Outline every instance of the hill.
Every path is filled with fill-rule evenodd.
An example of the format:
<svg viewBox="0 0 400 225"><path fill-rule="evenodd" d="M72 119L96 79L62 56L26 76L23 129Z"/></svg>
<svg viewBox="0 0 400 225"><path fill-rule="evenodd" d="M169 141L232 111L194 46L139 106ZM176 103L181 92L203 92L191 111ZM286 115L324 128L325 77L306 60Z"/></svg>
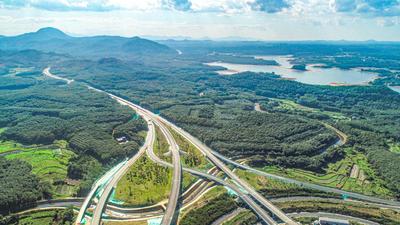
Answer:
<svg viewBox="0 0 400 225"><path fill-rule="evenodd" d="M157 55L173 55L177 52L165 45L145 39L137 37L130 38L115 36L104 36L82 37L72 37L57 29L48 27L49 28L42 28L36 32L28 33L16 36L0 38L0 50L23 50L32 49L47 52L52 52L64 54L68 54L73 56L101 58L106 57L117 57L130 58Z"/></svg>

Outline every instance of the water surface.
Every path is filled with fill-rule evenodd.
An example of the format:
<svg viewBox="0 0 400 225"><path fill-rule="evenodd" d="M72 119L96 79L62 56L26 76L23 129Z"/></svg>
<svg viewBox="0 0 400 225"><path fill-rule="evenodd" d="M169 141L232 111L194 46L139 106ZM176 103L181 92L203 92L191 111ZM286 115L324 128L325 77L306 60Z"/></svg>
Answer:
<svg viewBox="0 0 400 225"><path fill-rule="evenodd" d="M259 58L267 60L275 60L280 64L279 66L259 65L235 64L231 63L217 62L209 63L206 65L215 66L220 66L226 68L226 70L216 71L221 75L231 75L247 71L259 73L264 72L274 73L281 76L283 78L296 80L302 83L318 85L365 85L372 80L376 79L377 75L371 72L362 71L360 68L347 70L344 70L336 68L322 68L317 65L307 65L307 71L300 71L291 69L290 56L257 56L254 58Z"/></svg>
<svg viewBox="0 0 400 225"><path fill-rule="evenodd" d="M396 92L400 93L400 86L388 86L389 88Z"/></svg>

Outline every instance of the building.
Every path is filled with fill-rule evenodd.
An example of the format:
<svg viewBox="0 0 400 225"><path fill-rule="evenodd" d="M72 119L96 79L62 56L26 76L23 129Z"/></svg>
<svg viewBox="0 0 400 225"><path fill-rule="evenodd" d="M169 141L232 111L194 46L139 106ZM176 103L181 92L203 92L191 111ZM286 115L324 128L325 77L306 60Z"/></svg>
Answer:
<svg viewBox="0 0 400 225"><path fill-rule="evenodd" d="M128 139L124 136L122 137L116 138L116 140L120 143L124 143L128 142Z"/></svg>
<svg viewBox="0 0 400 225"><path fill-rule="evenodd" d="M325 217L320 217L317 224L320 225L350 225L350 222L347 220L336 219Z"/></svg>

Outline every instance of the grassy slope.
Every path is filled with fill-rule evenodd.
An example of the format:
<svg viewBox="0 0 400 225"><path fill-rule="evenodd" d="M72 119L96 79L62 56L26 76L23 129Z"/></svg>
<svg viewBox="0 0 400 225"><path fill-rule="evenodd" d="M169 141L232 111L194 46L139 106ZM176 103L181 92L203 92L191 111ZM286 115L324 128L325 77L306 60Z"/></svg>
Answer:
<svg viewBox="0 0 400 225"><path fill-rule="evenodd" d="M181 150L187 153L188 154L182 154L181 156L182 164L185 166L193 168L197 168L201 170L207 170L210 165L205 156L192 144L176 132L174 130L170 129L171 133L175 139L180 149Z"/></svg>
<svg viewBox="0 0 400 225"><path fill-rule="evenodd" d="M136 162L119 182L115 192L115 199L123 202L127 205L136 206L145 206L155 204L167 198L170 190L172 179L172 170L158 165L150 160L147 156L143 156Z"/></svg>
<svg viewBox="0 0 400 225"><path fill-rule="evenodd" d="M169 145L165 137L162 132L158 126L156 126L156 137L154 145L154 151L155 153L159 158L168 162L172 162L172 160L171 156L166 155L169 151Z"/></svg>
<svg viewBox="0 0 400 225"><path fill-rule="evenodd" d="M136 206L146 206L155 204L168 198L172 183L172 170L158 165L150 160L147 156L143 156L135 163L119 182L116 189L114 198L119 201L123 201L125 205ZM187 173L183 173L182 186L184 190L197 180L195 179L197 178Z"/></svg>

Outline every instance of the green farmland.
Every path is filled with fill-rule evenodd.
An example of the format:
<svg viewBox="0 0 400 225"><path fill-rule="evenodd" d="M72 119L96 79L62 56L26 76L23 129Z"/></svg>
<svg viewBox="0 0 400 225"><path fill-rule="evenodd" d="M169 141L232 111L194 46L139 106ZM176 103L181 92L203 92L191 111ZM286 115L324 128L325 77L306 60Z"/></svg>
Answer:
<svg viewBox="0 0 400 225"><path fill-rule="evenodd" d="M394 194L390 190L386 188L383 180L378 177L367 161L366 156L349 148L345 149L346 157L338 162L330 164L324 173L318 173L297 169L287 169L276 167L267 167L263 168L264 171L275 174L321 185L345 190L355 192L361 193L372 196L375 195L382 197L392 198Z"/></svg>
<svg viewBox="0 0 400 225"><path fill-rule="evenodd" d="M16 224L23 225L43 225L47 224L58 225L70 225L74 223L75 219L75 217L74 212L72 208L71 208L66 209L50 210L38 211L21 215L19 218L19 222Z"/></svg>
<svg viewBox="0 0 400 225"><path fill-rule="evenodd" d="M76 191L76 185L69 185L66 183L68 162L75 154L71 151L66 149L66 144L62 142L59 142L54 146L47 147L43 146L24 146L15 142L6 141L0 143L0 154L4 155L6 159L19 159L28 162L32 167L32 172L38 176L41 180L41 181L50 185L51 193L55 198L68 197L73 195Z"/></svg>

